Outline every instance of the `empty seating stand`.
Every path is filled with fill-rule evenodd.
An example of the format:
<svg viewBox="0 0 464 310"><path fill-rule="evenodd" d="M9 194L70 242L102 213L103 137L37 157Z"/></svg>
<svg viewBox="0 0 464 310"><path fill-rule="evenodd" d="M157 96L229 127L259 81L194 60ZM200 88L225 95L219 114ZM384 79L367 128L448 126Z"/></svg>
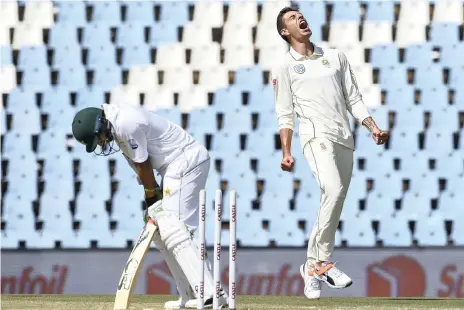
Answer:
<svg viewBox="0 0 464 310"><path fill-rule="evenodd" d="M1 69L0 73L2 156L6 169L2 170L3 224L2 248L16 248L23 240L27 248L53 248L58 240L64 248L88 248L93 240L102 248L123 247L137 235L142 217L142 196L134 172L119 153L108 158L91 156L72 138L71 121L77 110L103 104L131 104L160 115L181 126L209 148L212 163L206 187L209 202L213 200L215 190L225 183L238 190L240 228L237 236L243 246L303 246L317 215L320 190L299 146L296 127L292 151L296 161L295 172L289 173L280 170L281 152L274 103L274 93L269 74L275 64L289 49L275 29L276 16L283 6L297 5L311 25L313 42L322 46L338 48L346 54L357 80L366 105L379 126L390 130L391 138L386 147L376 146L365 128L351 121L356 138L354 173L341 218L342 224L336 234L336 245L372 247L379 243L389 246L464 244L463 178L464 170L464 79L463 6L460 1L220 1L77 1L3 1L0 31ZM211 243L213 231L210 226L207 233Z"/></svg>

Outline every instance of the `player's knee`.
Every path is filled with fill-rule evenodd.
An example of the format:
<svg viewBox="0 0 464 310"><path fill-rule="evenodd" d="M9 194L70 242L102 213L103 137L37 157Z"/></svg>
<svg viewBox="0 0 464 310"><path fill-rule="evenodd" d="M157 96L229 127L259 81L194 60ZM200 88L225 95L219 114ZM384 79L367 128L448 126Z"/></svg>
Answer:
<svg viewBox="0 0 464 310"><path fill-rule="evenodd" d="M331 184L329 185L324 187L323 191L325 192L323 194L327 196L331 200L337 202L343 201L344 200L346 196L347 190L343 185L339 184Z"/></svg>

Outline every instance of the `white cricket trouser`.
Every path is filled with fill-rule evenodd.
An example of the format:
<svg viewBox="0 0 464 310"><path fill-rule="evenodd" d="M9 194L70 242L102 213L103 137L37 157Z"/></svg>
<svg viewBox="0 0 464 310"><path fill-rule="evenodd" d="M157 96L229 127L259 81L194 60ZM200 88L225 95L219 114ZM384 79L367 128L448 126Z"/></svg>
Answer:
<svg viewBox="0 0 464 310"><path fill-rule="evenodd" d="M171 212L174 214L191 229L195 230L198 226L199 216L198 212L199 208L199 191L205 188L210 166L210 160L208 159L203 161L199 164L191 164L196 161L196 157L205 158L205 151L207 159L207 150L202 147L196 152L187 153L169 165L165 173L162 181L163 195L162 205L164 210Z"/></svg>
<svg viewBox="0 0 464 310"><path fill-rule="evenodd" d="M320 187L320 205L317 217L310 235L308 245L307 256L309 264L313 264L320 261L329 261L333 252L336 230L338 226L342 210L343 205L350 182L352 174L353 162L353 150L342 145L331 141L326 138L314 138L304 146L304 154Z"/></svg>

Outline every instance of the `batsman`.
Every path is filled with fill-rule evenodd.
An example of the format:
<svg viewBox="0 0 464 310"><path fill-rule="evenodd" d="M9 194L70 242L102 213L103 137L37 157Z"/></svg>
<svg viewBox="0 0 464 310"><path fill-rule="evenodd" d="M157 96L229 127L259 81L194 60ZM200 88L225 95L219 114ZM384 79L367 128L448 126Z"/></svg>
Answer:
<svg viewBox="0 0 464 310"><path fill-rule="evenodd" d="M200 277L200 257L195 232L198 225L199 191L205 187L210 165L210 159L208 150L179 126L153 112L149 112L141 108L126 104L117 105L103 104L101 108L90 107L81 110L75 115L72 125L72 131L76 140L85 145L87 152L105 156L120 151L137 175L140 184L144 187L146 207L144 216L145 221L149 215L157 225L158 214L163 213L164 222L158 224L153 241L162 254L176 282L180 298L174 301L168 301L165 305L166 309L197 308L197 294L196 287ZM215 290L209 263L205 269L205 278L204 299L205 306L211 306ZM221 290L220 304L227 304L227 294ZM155 180L154 169L163 178L159 186ZM98 145L101 149L96 151Z"/></svg>

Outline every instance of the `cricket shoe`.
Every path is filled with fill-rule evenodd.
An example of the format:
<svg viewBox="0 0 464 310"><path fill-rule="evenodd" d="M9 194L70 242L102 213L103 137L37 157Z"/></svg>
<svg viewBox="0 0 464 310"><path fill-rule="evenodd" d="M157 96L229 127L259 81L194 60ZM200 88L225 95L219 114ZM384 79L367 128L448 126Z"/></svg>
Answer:
<svg viewBox="0 0 464 310"><path fill-rule="evenodd" d="M181 298L180 298L177 300L168 301L164 304L164 308L167 309L184 309L186 304L189 301L185 301Z"/></svg>
<svg viewBox="0 0 464 310"><path fill-rule="evenodd" d="M300 266L300 273L304 280L305 285L304 288L304 293L308 299L318 299L320 298L321 290L321 284L319 279L315 277L313 272L307 271L306 270L306 263L305 263Z"/></svg>
<svg viewBox="0 0 464 310"><path fill-rule="evenodd" d="M317 263L314 267L314 273L315 277L322 281L324 281L329 287L338 289L343 288L349 287L353 283L351 278L342 271L336 267L334 262L325 262L321 264Z"/></svg>
<svg viewBox="0 0 464 310"><path fill-rule="evenodd" d="M221 288L219 299L219 308L222 308L227 307L228 303L228 297L226 292L222 289ZM185 305L185 308L190 309L197 309L198 301L198 299L194 299L187 301ZM213 306L213 297L211 297L204 300L204 307L205 309L212 308Z"/></svg>

